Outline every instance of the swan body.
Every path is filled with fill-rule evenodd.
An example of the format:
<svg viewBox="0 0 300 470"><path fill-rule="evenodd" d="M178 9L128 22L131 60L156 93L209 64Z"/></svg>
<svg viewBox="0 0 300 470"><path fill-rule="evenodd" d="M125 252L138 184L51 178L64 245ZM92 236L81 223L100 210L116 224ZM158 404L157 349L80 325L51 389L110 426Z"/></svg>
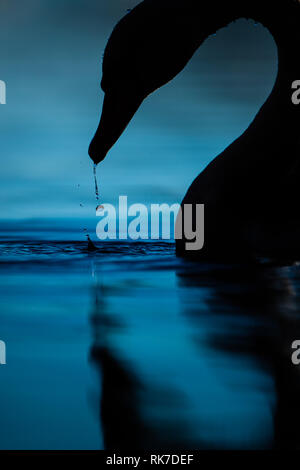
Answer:
<svg viewBox="0 0 300 470"><path fill-rule="evenodd" d="M298 50L300 45L300 3L294 0L283 0L276 2L265 0L242 2L235 0L208 2L192 0L181 2L174 0L145 0L126 15L116 26L109 40L104 54L102 86L105 96L100 124L90 145L89 154L95 163L101 161L122 133L145 98L151 93L172 79L183 69L194 53L207 37L238 18L252 18L267 27L275 40L278 50L278 75L271 94L245 132L209 164L193 181L182 202L183 213L185 204L205 204L205 239L204 248L198 252L186 252L186 240L177 240L177 254L220 260L238 258L254 258L261 256L300 258L300 229L298 203L299 199L300 153L300 108L292 98L294 81L300 79L300 66Z"/></svg>

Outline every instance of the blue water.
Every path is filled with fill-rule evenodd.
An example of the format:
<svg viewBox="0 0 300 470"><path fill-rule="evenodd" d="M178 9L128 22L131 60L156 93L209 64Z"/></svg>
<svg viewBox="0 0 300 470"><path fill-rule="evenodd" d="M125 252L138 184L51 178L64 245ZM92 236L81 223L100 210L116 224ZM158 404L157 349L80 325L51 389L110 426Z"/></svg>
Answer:
<svg viewBox="0 0 300 470"><path fill-rule="evenodd" d="M173 242L97 242L97 251L89 252L82 233L73 242L68 233L58 235L50 230L30 233L24 229L15 236L8 229L0 241L0 338L7 343L7 365L0 365L0 449L93 449L150 448L245 449L299 446L298 416L299 370L291 361L291 342L300 338L299 317L299 266L228 266L193 263L176 258Z"/></svg>

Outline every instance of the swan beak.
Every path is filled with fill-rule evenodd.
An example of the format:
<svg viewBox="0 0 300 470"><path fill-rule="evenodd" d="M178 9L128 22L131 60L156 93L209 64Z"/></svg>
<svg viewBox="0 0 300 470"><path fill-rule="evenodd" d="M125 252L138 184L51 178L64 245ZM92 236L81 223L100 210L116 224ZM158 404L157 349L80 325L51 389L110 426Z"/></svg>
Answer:
<svg viewBox="0 0 300 470"><path fill-rule="evenodd" d="M96 165L103 160L109 151L119 138L140 106L144 98L139 98L133 93L124 92L124 93L115 92L105 94L100 122L94 137L90 144L88 153Z"/></svg>

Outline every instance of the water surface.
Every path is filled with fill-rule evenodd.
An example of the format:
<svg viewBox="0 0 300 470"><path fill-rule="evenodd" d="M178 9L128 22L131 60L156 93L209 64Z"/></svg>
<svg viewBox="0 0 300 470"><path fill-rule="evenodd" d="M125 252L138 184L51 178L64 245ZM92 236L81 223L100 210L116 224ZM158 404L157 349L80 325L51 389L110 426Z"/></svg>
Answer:
<svg viewBox="0 0 300 470"><path fill-rule="evenodd" d="M299 267L207 265L189 262L176 258L173 242L97 242L97 251L89 252L83 236L77 241L35 239L19 234L19 238L8 235L0 241L0 338L7 344L7 364L0 367L0 449L103 449L139 448L253 449L281 447L299 447L298 419L299 371L291 362L291 343L300 338L299 317Z"/></svg>

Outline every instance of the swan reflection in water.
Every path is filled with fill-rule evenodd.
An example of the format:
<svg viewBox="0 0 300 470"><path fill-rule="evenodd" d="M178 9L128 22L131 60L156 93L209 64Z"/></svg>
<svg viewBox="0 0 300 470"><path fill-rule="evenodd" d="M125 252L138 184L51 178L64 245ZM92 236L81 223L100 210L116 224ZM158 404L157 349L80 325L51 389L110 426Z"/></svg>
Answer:
<svg viewBox="0 0 300 470"><path fill-rule="evenodd" d="M300 337L299 304L299 272L296 266L287 268L264 266L248 267L198 265L191 262L180 262L176 269L142 271L139 278L128 271L113 286L104 281L94 289L94 304L91 320L93 335L91 358L101 377L100 420L106 449L123 449L136 448L150 450L162 448L175 449L262 449L299 448L300 438L297 425L299 417L300 369L291 363L291 343Z"/></svg>

